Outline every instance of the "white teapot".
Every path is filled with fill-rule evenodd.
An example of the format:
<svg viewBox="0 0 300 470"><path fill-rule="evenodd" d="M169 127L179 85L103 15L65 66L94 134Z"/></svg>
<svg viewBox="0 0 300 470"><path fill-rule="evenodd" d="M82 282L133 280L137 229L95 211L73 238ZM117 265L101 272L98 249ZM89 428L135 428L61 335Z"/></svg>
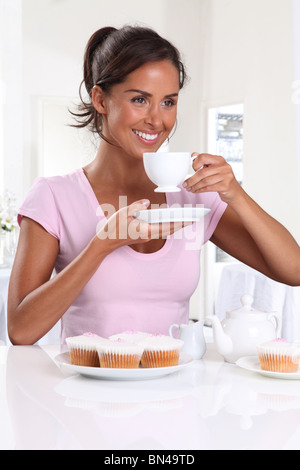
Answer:
<svg viewBox="0 0 300 470"><path fill-rule="evenodd" d="M169 328L169 333L172 338L173 336L173 328L178 328L179 332L179 338L185 342L182 348L182 352L188 353L195 359L201 359L206 351L206 344L203 331L204 321L198 321L196 322L192 322L188 324L180 324L182 325L174 324Z"/></svg>
<svg viewBox="0 0 300 470"><path fill-rule="evenodd" d="M256 310L252 307L253 297L248 294L241 296L242 308L231 311L226 313L226 318L221 322L215 315L208 317L212 324L214 341L218 351L224 358L226 362L234 363L240 358L244 356L257 355L257 345L276 338L280 335L281 321L279 316L275 313L269 313Z"/></svg>

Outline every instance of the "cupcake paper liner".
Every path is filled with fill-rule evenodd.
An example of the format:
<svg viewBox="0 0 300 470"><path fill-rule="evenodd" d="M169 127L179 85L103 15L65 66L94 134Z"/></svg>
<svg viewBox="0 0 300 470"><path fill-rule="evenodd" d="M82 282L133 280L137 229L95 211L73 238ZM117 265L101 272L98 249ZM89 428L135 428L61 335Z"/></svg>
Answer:
<svg viewBox="0 0 300 470"><path fill-rule="evenodd" d="M286 373L291 372L297 372L299 365L299 358L291 356L278 355L272 354L260 354L259 359L262 370L277 372L282 372Z"/></svg>
<svg viewBox="0 0 300 470"><path fill-rule="evenodd" d="M71 364L81 366L100 367L98 352L96 347L98 343L106 342L107 340L97 335L90 333L83 333L85 334L73 337L66 338L66 342L69 350Z"/></svg>
<svg viewBox="0 0 300 470"><path fill-rule="evenodd" d="M298 371L300 356L300 351L299 346L293 343L289 343L282 339L277 339L272 341L267 342L257 347L258 355L260 363L261 369L274 372L284 372L282 373L296 372Z"/></svg>
<svg viewBox="0 0 300 470"><path fill-rule="evenodd" d="M138 368L143 351L143 348L136 344L127 342L123 340L119 339L115 341L111 340L101 344L97 347L101 367L112 368Z"/></svg>
<svg viewBox="0 0 300 470"><path fill-rule="evenodd" d="M75 365L84 366L96 367L100 367L99 357L97 351L74 347L69 349L71 364Z"/></svg>
<svg viewBox="0 0 300 470"><path fill-rule="evenodd" d="M174 366L178 365L179 359L179 350L157 351L153 351L149 350L144 352L141 359L141 363L144 368L148 368L165 367Z"/></svg>
<svg viewBox="0 0 300 470"><path fill-rule="evenodd" d="M100 367L109 368L138 368L140 363L141 355L132 354L134 355L128 354L118 354L99 352Z"/></svg>
<svg viewBox="0 0 300 470"><path fill-rule="evenodd" d="M139 343L144 349L141 361L143 367L146 368L163 367L174 366L178 365L180 351L183 345L184 344L182 340L171 338L170 336L158 335L151 335L144 340Z"/></svg>

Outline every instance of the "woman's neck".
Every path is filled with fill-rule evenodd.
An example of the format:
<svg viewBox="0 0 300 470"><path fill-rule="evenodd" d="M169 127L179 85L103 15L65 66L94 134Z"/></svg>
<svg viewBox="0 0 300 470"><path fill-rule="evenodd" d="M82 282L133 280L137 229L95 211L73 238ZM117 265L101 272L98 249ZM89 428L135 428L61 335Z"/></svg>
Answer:
<svg viewBox="0 0 300 470"><path fill-rule="evenodd" d="M113 188L126 188L135 187L138 185L143 185L152 186L151 182L148 178L145 172L142 159L139 160L130 156L120 149L104 141L101 141L96 156L93 161L84 168L84 170L90 181L95 187L103 187L103 184L109 185Z"/></svg>

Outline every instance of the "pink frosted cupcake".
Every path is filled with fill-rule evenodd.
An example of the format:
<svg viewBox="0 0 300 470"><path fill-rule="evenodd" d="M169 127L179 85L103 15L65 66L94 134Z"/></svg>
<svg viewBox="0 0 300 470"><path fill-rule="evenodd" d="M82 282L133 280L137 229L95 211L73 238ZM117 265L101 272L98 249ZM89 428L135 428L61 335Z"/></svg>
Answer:
<svg viewBox="0 0 300 470"><path fill-rule="evenodd" d="M120 333L111 336L108 338L112 340L116 340L120 339L131 343L137 343L150 336L150 333L141 332L141 331L128 330Z"/></svg>
<svg viewBox="0 0 300 470"><path fill-rule="evenodd" d="M184 343L182 340L171 338L173 337L162 335L151 335L138 343L143 347L144 351L141 359L141 363L144 368L165 367L175 366L178 365L179 359L180 351Z"/></svg>
<svg viewBox="0 0 300 470"><path fill-rule="evenodd" d="M98 352L96 347L100 342L107 341L104 339L97 335L90 333L83 333L85 334L73 337L66 338L66 342L68 347L70 356L71 364L76 365L83 366L96 367L100 367Z"/></svg>
<svg viewBox="0 0 300 470"><path fill-rule="evenodd" d="M294 343L290 343L283 339L274 339L276 340L269 341L262 344L257 347L258 355L260 363L261 369L266 371L279 372L290 373L298 371L300 356L300 350L299 346Z"/></svg>
<svg viewBox="0 0 300 470"><path fill-rule="evenodd" d="M108 340L105 342L99 343L97 347L100 362L100 366L106 368L138 368L140 363L141 357L143 352L143 348L137 344L127 342L121 339L115 340Z"/></svg>

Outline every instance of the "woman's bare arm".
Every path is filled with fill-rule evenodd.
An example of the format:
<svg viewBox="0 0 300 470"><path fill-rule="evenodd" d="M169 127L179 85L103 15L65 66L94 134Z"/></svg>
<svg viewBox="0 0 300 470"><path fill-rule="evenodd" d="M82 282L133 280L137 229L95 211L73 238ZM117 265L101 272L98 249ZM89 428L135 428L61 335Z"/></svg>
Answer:
<svg viewBox="0 0 300 470"><path fill-rule="evenodd" d="M250 215L245 211L241 219L230 207L228 207L222 217L211 239L213 243L237 259L251 267L261 272L270 278L283 283L294 286L300 286L300 249L296 242L288 231L280 224L261 209L256 209L253 213L252 224ZM255 204L253 200L250 204Z"/></svg>
<svg viewBox="0 0 300 470"><path fill-rule="evenodd" d="M18 248L10 280L8 299L8 333L12 344L33 344L51 329L71 305L84 286L92 276L110 250L109 244L102 240L93 239L78 257L60 273L51 279L51 277L59 249L59 241L47 232L37 223L30 219L22 218Z"/></svg>
<svg viewBox="0 0 300 470"><path fill-rule="evenodd" d="M8 299L8 333L12 344L33 344L48 332L69 308L83 288L97 270L106 256L120 246L138 243L146 243L153 238L164 237L182 228L182 224L152 224L151 227L147 224L139 221L133 217L134 212L145 208L149 205L149 201L139 201L121 209L110 217L102 228L92 239L78 256L58 274L51 278L59 250L59 241L45 230L41 225L26 217L22 218L19 242L10 280ZM127 234L124 238L118 237L118 233Z"/></svg>
<svg viewBox="0 0 300 470"><path fill-rule="evenodd" d="M235 178L231 166L220 156L205 154L200 154L194 161L193 166L197 172L186 181L186 188L195 193L200 193L210 191L218 192L222 200L228 205L211 239L215 244L241 261L265 274L269 277L283 283L295 286L300 286L300 247L289 232L281 224L268 214L244 191Z"/></svg>

